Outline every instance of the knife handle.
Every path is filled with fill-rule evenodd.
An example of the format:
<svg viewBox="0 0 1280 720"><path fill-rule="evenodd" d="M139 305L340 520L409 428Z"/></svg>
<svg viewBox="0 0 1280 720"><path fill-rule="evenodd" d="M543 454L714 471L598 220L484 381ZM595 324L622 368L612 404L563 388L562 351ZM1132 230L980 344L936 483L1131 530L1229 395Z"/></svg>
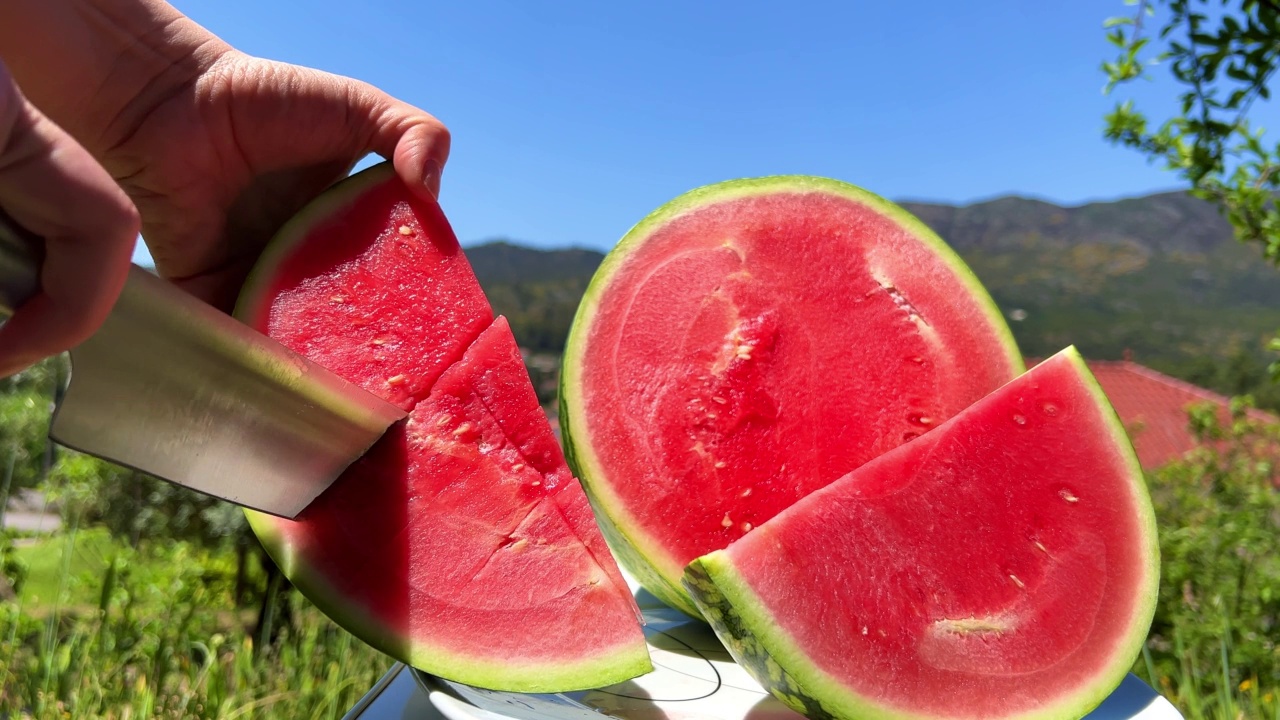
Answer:
<svg viewBox="0 0 1280 720"><path fill-rule="evenodd" d="M37 293L40 287L39 272L43 254L44 244L41 239L20 225L0 209L0 319L10 316L22 305Z"/></svg>

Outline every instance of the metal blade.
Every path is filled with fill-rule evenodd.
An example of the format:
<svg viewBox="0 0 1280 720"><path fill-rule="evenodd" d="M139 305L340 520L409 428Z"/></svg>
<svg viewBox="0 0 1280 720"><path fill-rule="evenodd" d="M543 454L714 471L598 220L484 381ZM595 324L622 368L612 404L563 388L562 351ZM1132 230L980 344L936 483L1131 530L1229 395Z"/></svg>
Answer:
<svg viewBox="0 0 1280 720"><path fill-rule="evenodd" d="M61 444L241 505L288 518L295 517L380 438L390 425L405 417L405 411L352 384L136 266L107 321L93 337L71 351L72 378L64 399L57 409L50 436Z"/></svg>

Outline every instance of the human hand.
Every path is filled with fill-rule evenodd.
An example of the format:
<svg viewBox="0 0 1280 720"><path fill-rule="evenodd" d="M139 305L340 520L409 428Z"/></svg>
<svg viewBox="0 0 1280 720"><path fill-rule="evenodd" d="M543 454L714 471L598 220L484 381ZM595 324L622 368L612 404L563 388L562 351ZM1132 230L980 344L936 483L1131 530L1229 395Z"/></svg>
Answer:
<svg viewBox="0 0 1280 720"><path fill-rule="evenodd" d="M254 58L226 47L187 81L171 92L147 94L161 101L125 109L127 123L107 125L132 129L117 140L107 136L97 155L135 203L142 216L142 232L160 274L221 309L230 309L242 282L267 241L286 220L329 185L345 176L357 161L372 152L392 160L398 175L424 198L436 198L451 139L445 127L432 116L361 82L311 69Z"/></svg>
<svg viewBox="0 0 1280 720"><path fill-rule="evenodd" d="M45 357L67 350L87 337L101 324L123 286L139 226L138 214L128 197L87 151L25 99L4 64L0 62L0 207L17 223L45 240L39 293L21 306L0 329L0 378L12 374Z"/></svg>
<svg viewBox="0 0 1280 720"><path fill-rule="evenodd" d="M7 193L19 192L24 208L13 212L34 231L52 235L42 293L9 322L0 338L0 374L76 343L99 325L124 279L122 260L136 235L121 240L140 212L142 233L161 275L217 307L228 310L265 243L288 218L370 152L392 160L399 176L424 197L436 197L449 149L449 133L437 119L364 83L310 69L250 57L235 50L161 0L7 0L0 4L0 52L30 100L13 100L22 112L11 116L26 155L45 153L48 166L40 184L26 182L29 164L9 176ZM79 204L74 219L59 194ZM113 177L129 198L110 188ZM84 238L92 226L96 245Z"/></svg>

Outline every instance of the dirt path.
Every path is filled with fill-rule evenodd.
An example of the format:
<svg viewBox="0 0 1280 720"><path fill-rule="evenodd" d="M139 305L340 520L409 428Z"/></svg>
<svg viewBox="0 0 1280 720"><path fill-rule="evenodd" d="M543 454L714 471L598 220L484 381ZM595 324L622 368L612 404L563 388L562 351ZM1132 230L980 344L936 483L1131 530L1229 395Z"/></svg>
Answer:
<svg viewBox="0 0 1280 720"><path fill-rule="evenodd" d="M51 533L61 529L61 518L55 514L11 510L5 513L3 523L3 528L26 532Z"/></svg>

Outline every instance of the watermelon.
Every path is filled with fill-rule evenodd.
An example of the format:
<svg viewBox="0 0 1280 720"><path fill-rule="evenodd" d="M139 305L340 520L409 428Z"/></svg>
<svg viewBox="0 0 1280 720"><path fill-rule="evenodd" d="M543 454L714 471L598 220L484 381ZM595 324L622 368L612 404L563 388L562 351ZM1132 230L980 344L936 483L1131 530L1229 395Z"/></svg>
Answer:
<svg viewBox="0 0 1280 720"><path fill-rule="evenodd" d="M644 587L672 606L696 617L698 610L680 584L688 562L746 536L782 510L862 464L922 434L1016 376L1024 368L1011 334L990 297L956 254L931 231L900 208L850 184L814 177L784 176L726 182L689 192L652 213L625 236L599 267L574 320L562 367L561 424L570 465L584 482L611 547Z"/></svg>
<svg viewBox="0 0 1280 720"><path fill-rule="evenodd" d="M887 453L798 502L729 547L697 559L687 568L683 583L736 659L783 702L812 718L1031 718L1079 718L1101 702L1123 679L1141 647L1152 620L1158 584L1158 549L1154 516L1137 459L1120 422L1078 354L1068 348L921 437Z"/></svg>
<svg viewBox="0 0 1280 720"><path fill-rule="evenodd" d="M651 669L633 598L594 521L587 498L568 467L531 384L507 322L493 314L439 206L416 199L385 163L348 178L311 204L280 231L245 286L237 310L238 318L348 379L406 409L410 414L294 521L249 512L250 525L288 578L323 611L361 639L410 665L451 680L498 690L545 692L596 687L622 681Z"/></svg>

